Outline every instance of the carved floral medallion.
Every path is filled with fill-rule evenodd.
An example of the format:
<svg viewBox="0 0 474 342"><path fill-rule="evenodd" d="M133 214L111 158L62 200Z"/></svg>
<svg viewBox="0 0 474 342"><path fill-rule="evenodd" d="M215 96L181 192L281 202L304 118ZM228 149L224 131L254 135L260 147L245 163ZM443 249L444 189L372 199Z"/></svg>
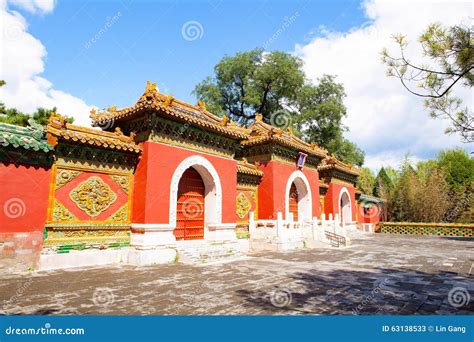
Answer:
<svg viewBox="0 0 474 342"><path fill-rule="evenodd" d="M95 217L106 210L117 200L117 196L107 184L99 177L94 176L81 183L71 191L69 195L71 199L79 208L90 216Z"/></svg>
<svg viewBox="0 0 474 342"><path fill-rule="evenodd" d="M246 196L241 192L237 197L237 205L236 212L239 218L244 219L248 213L251 207L251 204Z"/></svg>

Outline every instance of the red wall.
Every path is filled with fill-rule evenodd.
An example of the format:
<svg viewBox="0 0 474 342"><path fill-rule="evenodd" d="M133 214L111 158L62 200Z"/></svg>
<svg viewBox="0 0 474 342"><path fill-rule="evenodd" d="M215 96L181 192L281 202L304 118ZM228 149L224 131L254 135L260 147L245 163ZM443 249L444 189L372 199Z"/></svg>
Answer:
<svg viewBox="0 0 474 342"><path fill-rule="evenodd" d="M237 168L237 162L232 159L228 159L153 142L143 142L143 153L136 170L134 177L133 210L132 219L132 223L165 224L169 223L170 188L172 177L176 169L181 162L188 157L198 155L207 159L214 167L219 175L222 188L222 223L235 223L237 219L235 211L236 206Z"/></svg>
<svg viewBox="0 0 474 342"><path fill-rule="evenodd" d="M48 198L52 171L48 168L8 164L0 163L0 243L0 258L2 266L6 271L22 271L36 267L42 247L43 237L43 230L47 215L48 205Z"/></svg>
<svg viewBox="0 0 474 342"><path fill-rule="evenodd" d="M263 220L270 219L276 219L277 212L281 212L285 219L286 186L289 178L293 172L298 170L298 167L277 161L261 162L260 168L264 173L259 187L258 196L259 201L258 206L259 213L258 218ZM312 203L313 207L312 211L313 217L320 215L321 211L319 196L319 177L317 171L305 168L304 167L303 172L310 184L312 196Z"/></svg>
<svg viewBox="0 0 474 342"><path fill-rule="evenodd" d="M358 206L358 211L357 222L360 223L378 223L380 220L380 209L376 204L372 203L370 203L370 207L365 214L364 210L364 206L363 203L359 203Z"/></svg>
<svg viewBox="0 0 474 342"><path fill-rule="evenodd" d="M350 195L351 206L352 212L352 220L356 222L356 216L357 208L356 210L357 205L355 199L355 191L354 187L346 186L335 183L329 183L329 187L325 196L324 201L324 211L327 219L329 214L333 214L333 216L339 212L339 197L341 189L345 187L348 191Z"/></svg>
<svg viewBox="0 0 474 342"><path fill-rule="evenodd" d="M51 169L47 169L38 167L8 164L10 165L0 164L0 182L1 186L0 199L0 215L1 219L0 224L0 232L25 232L42 231L46 220L51 176Z"/></svg>

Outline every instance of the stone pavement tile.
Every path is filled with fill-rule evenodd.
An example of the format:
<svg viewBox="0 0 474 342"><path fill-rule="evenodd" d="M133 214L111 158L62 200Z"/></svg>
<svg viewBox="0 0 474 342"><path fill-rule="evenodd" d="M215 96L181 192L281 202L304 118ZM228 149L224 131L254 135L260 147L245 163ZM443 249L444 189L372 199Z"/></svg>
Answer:
<svg viewBox="0 0 474 342"><path fill-rule="evenodd" d="M362 240L356 240L350 248L305 250L281 253L271 252L259 253L247 259L225 264L198 267L180 264L139 267L124 265L30 273L25 275L0 274L0 304L4 303L5 314L72 314L205 315L289 315L352 314L360 306L359 314L473 314L473 300L457 310L448 303L448 293L453 287L458 286L471 290L474 283L467 273L472 264L467 256L473 241L423 237L397 236L377 234ZM111 301L104 303L94 301L94 293L103 288ZM275 306L275 294L285 290L292 297L288 303L277 296L276 304L284 307ZM451 267L442 266L445 262L453 263Z"/></svg>

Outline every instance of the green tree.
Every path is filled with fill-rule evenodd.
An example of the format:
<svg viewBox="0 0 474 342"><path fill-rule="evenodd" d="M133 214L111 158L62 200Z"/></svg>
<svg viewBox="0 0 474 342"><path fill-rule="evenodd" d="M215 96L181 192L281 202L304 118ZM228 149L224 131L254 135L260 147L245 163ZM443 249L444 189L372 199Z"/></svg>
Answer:
<svg viewBox="0 0 474 342"><path fill-rule="evenodd" d="M205 102L209 109L217 114L225 114L241 124L247 124L255 118L256 113L261 113L264 119L269 123L271 114L294 104L299 90L303 87L305 79L302 69L302 61L298 58L284 52L276 52L266 53L261 49L255 49L250 51L238 53L234 56L226 56L214 67L215 77L208 77L197 85L193 93L197 95L199 99Z"/></svg>
<svg viewBox="0 0 474 342"><path fill-rule="evenodd" d="M445 180L448 185L448 195L450 199L450 206L443 219L448 222L455 222L460 220L465 222L470 216L465 214L473 211L471 207L474 201L474 159L469 157L468 153L460 148L442 151L438 155L436 161L440 170L443 172Z"/></svg>
<svg viewBox="0 0 474 342"><path fill-rule="evenodd" d="M369 195L373 195L373 191L375 184L375 177L371 170L370 169L365 167L361 167L359 170L360 174L358 178L357 179L357 188L361 190L362 192L363 193Z"/></svg>
<svg viewBox="0 0 474 342"><path fill-rule="evenodd" d="M346 139L340 134L326 144L321 144L321 146L325 147L331 152L340 160L353 165L362 166L364 162L365 157L365 153L355 144Z"/></svg>
<svg viewBox="0 0 474 342"><path fill-rule="evenodd" d="M42 125L46 125L51 112L56 112L58 108L54 107L53 109L38 108L33 114L26 114L19 111L15 108L7 108L3 102L0 102L0 122L16 125L23 126L28 126L28 120L33 119L37 123ZM71 117L66 117L67 121L71 123L75 120ZM0 87L5 85L7 83L3 80L0 80Z"/></svg>
<svg viewBox="0 0 474 342"><path fill-rule="evenodd" d="M265 52L259 48L251 51L238 53L233 56L225 56L214 68L215 76L206 78L196 86L193 92L198 98L206 103L208 109L218 115L226 115L240 124L247 125L253 121L257 113L261 113L265 122L284 129L291 125L299 136L304 140L313 142L333 153L344 162L359 165L363 164L364 154L358 147L343 137L343 132L347 130L342 124L342 119L346 114L346 109L343 103L345 95L342 84L336 83L334 76L324 75L315 86L305 79L302 60L288 53L279 51Z"/></svg>
<svg viewBox="0 0 474 342"><path fill-rule="evenodd" d="M346 95L342 84L335 82L334 76L326 75L319 79L317 85L304 85L298 93L297 104L297 112L294 116L295 120L295 126L305 140L311 141L321 146L326 146L331 142L337 139L342 140L342 134L346 129L342 124L342 119L346 114L346 108L343 102Z"/></svg>
<svg viewBox="0 0 474 342"><path fill-rule="evenodd" d="M394 57L389 54L387 49L382 50L382 60L387 66L387 75L399 78L403 86L411 93L425 99L425 106L429 109L431 117L449 119L451 124L446 133L459 133L464 142L474 142L474 118L471 110L467 107L462 107L462 100L452 94L453 90L460 86L471 88L474 82L474 51L472 47L474 43L473 32L471 27L460 25L445 27L438 23L430 25L419 38L424 54L434 65L426 64L419 65L413 64L406 55L407 41L405 36L399 34L393 37L399 47L400 54Z"/></svg>
<svg viewBox="0 0 474 342"><path fill-rule="evenodd" d="M388 194L387 193L391 191L393 187L393 183L391 178L388 175L384 167L382 167L379 171L374 181L373 194L378 197L386 198Z"/></svg>
<svg viewBox="0 0 474 342"><path fill-rule="evenodd" d="M464 150L460 148L442 151L437 155L437 162L440 168L444 171L447 183L448 183L452 190L459 190L471 185L474 179L474 159L469 157L468 153Z"/></svg>

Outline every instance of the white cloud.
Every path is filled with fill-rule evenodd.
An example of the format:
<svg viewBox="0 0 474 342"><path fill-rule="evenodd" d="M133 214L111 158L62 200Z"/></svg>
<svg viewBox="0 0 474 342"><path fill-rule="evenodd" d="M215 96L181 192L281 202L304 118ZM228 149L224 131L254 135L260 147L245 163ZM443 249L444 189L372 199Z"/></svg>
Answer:
<svg viewBox="0 0 474 342"><path fill-rule="evenodd" d="M0 1L0 29L2 34L1 45L0 79L5 80L7 84L0 88L0 101L4 102L7 107L13 107L27 113L32 113L39 107L50 108L57 107L59 113L74 117L77 124L90 126L89 113L92 108L81 99L60 90L54 88L53 84L40 75L44 70L44 59L47 53L42 43L28 32L27 22L21 14L8 8L6 1ZM54 5L54 1L46 1L38 0L34 1L14 0L14 4L30 11L43 13L52 12Z"/></svg>
<svg viewBox="0 0 474 342"><path fill-rule="evenodd" d="M53 11L55 5L55 1L53 0L10 0L10 4L11 3L16 6L26 10L32 13L48 13Z"/></svg>
<svg viewBox="0 0 474 342"><path fill-rule="evenodd" d="M430 158L440 149L461 145L459 137L455 135L445 135L444 131L448 126L448 121L431 119L423 105L423 101L407 92L397 79L385 77L386 67L381 63L380 52L386 46L394 55L397 51L391 36L398 33L406 34L409 42L408 56L422 56L416 39L430 23L439 22L447 26L468 21L468 16L472 16L472 2L462 2L446 1L441 2L423 1L394 1L370 0L363 4L368 21L364 24L345 33L326 31L306 45L296 45L296 52L305 62L305 72L310 79L315 80L323 74L338 74L337 80L343 83L347 94L346 105L348 109L348 116L344 122L350 129L347 137L358 144L367 153L366 164L374 169L384 165L395 165L409 152L415 160ZM458 94L472 109L472 96L469 90L463 89ZM412 58L415 62L420 59Z"/></svg>

